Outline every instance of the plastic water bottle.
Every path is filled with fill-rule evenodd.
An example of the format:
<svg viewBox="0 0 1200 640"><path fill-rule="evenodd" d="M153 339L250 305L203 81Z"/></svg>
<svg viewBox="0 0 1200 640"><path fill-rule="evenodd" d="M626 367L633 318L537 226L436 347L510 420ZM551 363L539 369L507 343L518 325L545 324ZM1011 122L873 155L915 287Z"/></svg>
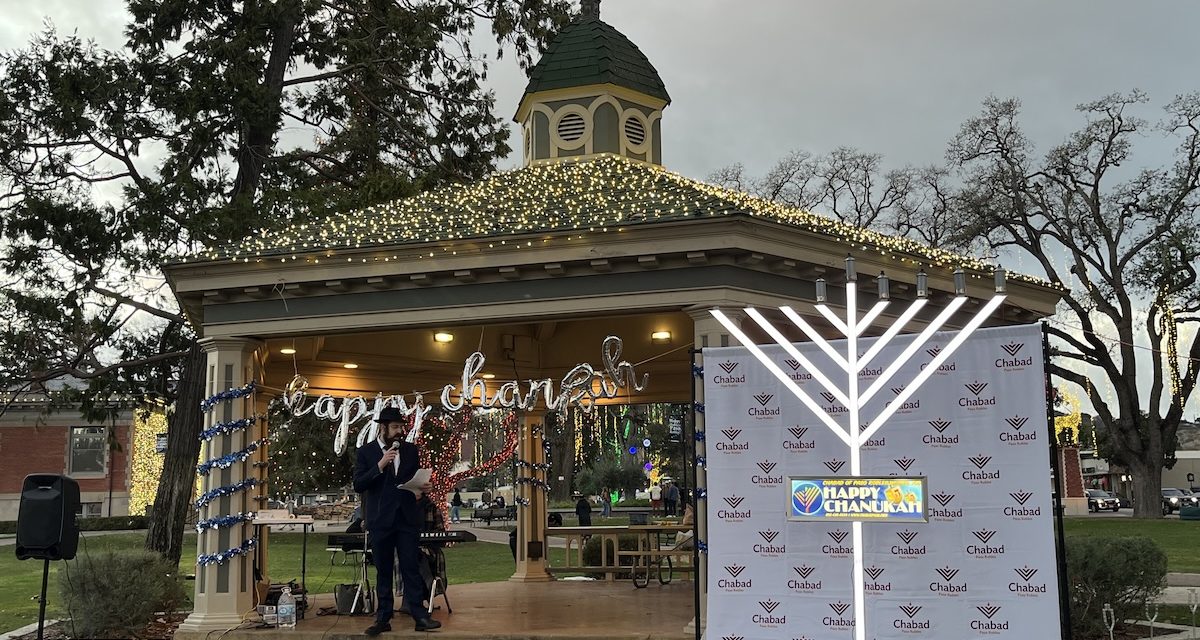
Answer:
<svg viewBox="0 0 1200 640"><path fill-rule="evenodd" d="M282 591L277 604L278 626L282 628L295 628L296 624L296 602L294 597L292 596L290 587L285 586Z"/></svg>

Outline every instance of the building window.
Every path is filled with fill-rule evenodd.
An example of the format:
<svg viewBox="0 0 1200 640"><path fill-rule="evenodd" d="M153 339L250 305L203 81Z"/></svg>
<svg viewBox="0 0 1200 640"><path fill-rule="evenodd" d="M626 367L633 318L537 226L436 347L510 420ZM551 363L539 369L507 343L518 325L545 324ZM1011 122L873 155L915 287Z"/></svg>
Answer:
<svg viewBox="0 0 1200 640"><path fill-rule="evenodd" d="M80 504L76 514L79 517L91 518L100 517L102 513L102 502L88 502Z"/></svg>
<svg viewBox="0 0 1200 640"><path fill-rule="evenodd" d="M70 437L70 450L68 458L68 474L104 474L106 470L106 452L107 440L105 427L88 426L90 427L72 427Z"/></svg>

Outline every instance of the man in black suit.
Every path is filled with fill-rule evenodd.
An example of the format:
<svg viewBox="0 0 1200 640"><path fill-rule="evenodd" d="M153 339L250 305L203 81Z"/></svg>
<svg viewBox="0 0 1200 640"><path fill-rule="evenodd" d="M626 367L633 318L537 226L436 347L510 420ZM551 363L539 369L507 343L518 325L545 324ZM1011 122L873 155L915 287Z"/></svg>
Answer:
<svg viewBox="0 0 1200 640"><path fill-rule="evenodd" d="M382 410L377 420L380 424L380 433L376 441L366 443L358 449L353 484L355 491L362 493L366 527L376 568L377 608L375 623L365 631L367 636L376 636L391 629L390 620L393 613L393 561L397 559L402 580L405 603L416 622L416 631L427 631L439 628L441 623L431 618L421 604L425 586L419 570L419 536L424 523L424 513L418 503L418 495L399 486L413 478L419 468L418 448L404 439L403 414L396 408L389 407Z"/></svg>

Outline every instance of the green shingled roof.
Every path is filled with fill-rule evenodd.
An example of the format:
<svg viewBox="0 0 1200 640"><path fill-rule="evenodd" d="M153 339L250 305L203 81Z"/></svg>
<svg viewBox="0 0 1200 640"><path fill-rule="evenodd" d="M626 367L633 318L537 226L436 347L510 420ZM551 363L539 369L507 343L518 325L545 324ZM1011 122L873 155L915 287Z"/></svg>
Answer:
<svg viewBox="0 0 1200 640"><path fill-rule="evenodd" d="M387 255L343 257L338 251L437 242L445 243L442 252L454 250L450 243L464 241L464 248L487 240L498 246L514 240L512 236L558 232L578 232L577 241L585 241L585 236L666 221L744 216L762 219L822 235L849 248L879 248L884 254L941 266L950 265L990 273L993 266L980 260L856 227L818 214L756 198L748 194L693 180L653 165L607 154L576 161L546 163L495 174L476 183L443 187L408 198L330 216L323 220L260 233L233 245L226 245L188 260L275 261L386 261ZM1016 279L1045 283L1020 274L1009 274Z"/></svg>
<svg viewBox="0 0 1200 640"><path fill-rule="evenodd" d="M607 83L628 88L670 102L670 98L658 73L643 53L624 35L597 17L582 15L564 28L553 41L546 53L530 73L530 81L526 89L526 95L541 91Z"/></svg>

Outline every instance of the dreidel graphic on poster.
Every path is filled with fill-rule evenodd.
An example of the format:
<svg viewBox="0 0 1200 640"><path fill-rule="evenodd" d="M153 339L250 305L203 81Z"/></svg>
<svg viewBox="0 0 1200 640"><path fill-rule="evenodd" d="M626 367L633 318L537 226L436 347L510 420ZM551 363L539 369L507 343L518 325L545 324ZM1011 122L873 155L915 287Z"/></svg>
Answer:
<svg viewBox="0 0 1200 640"><path fill-rule="evenodd" d="M861 337L891 304L889 281L883 273L878 278L878 301L860 317L854 257L846 257L845 318L838 317L827 305L828 289L824 279L816 280L816 310L845 340L845 354L841 353L790 306L780 307L780 311L846 375L844 383L834 381L800 352L783 333L754 308L746 308L745 313L828 393L848 410L848 427L844 428L792 379L720 309L710 310L711 315L804 405L849 448L851 477L861 477L861 448L964 343L1006 299L1005 270L995 270L995 295L971 317L925 368L899 390L895 398L860 428L863 410L869 402L888 387L889 382L966 303L966 277L961 269L954 271L955 296L891 362L875 364L884 369L876 380L864 386L859 381L859 373L876 361L881 353L928 302L928 279L923 270L917 274L916 298L861 356L858 345ZM864 557L862 521L854 520L852 528L855 639L866 640Z"/></svg>

